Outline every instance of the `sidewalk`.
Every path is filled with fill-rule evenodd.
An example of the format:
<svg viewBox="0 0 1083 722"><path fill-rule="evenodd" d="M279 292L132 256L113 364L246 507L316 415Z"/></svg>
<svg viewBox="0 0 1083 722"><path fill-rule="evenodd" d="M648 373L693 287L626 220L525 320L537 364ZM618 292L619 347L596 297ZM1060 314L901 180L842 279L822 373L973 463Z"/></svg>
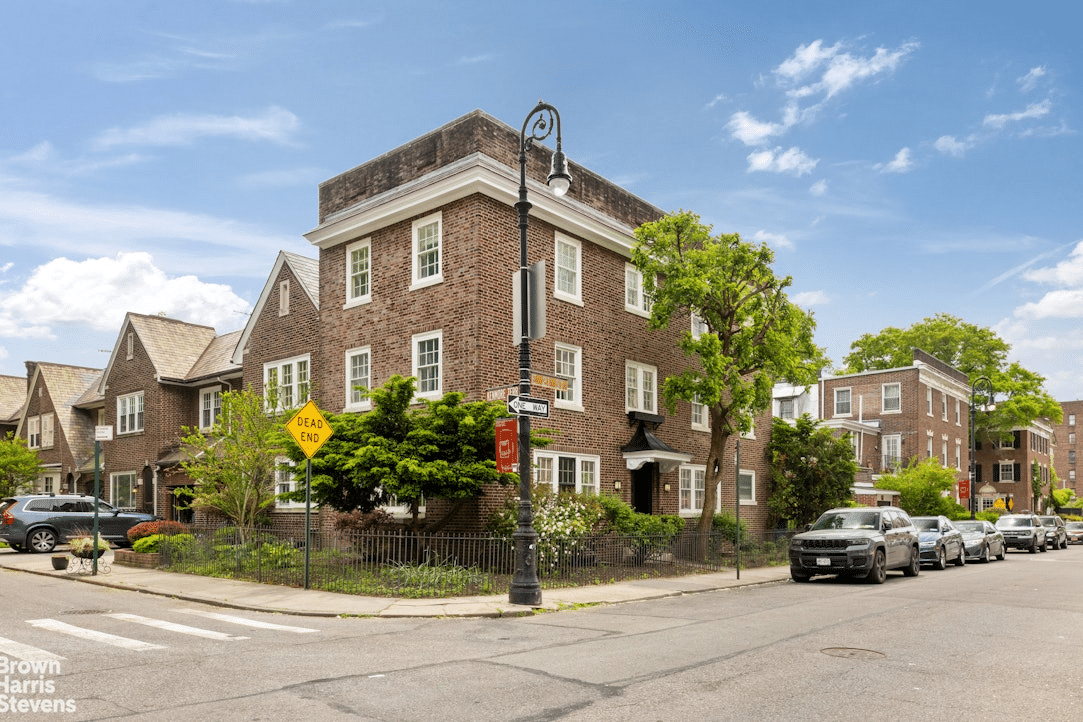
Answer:
<svg viewBox="0 0 1083 722"><path fill-rule="evenodd" d="M436 599L413 599L369 597L175 573L114 564L112 551L103 557L111 572L97 576L69 574L65 571L52 571L49 554L18 553L5 549L0 551L0 569L20 571L115 588L153 594L236 609L314 616L429 617L495 617L528 614L536 610L553 611L582 605L613 604L774 582L790 578L788 565L741 570L739 581L735 570L699 575L630 581L611 584L542 591L542 603L537 607L510 604L507 595L460 597Z"/></svg>

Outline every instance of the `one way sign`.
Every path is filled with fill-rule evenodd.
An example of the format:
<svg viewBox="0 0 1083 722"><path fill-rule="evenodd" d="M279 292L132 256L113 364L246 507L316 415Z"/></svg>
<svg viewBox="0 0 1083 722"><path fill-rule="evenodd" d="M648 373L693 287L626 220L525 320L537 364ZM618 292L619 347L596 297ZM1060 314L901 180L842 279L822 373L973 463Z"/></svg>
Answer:
<svg viewBox="0 0 1083 722"><path fill-rule="evenodd" d="M545 418L549 418L549 405L547 400L534 398L523 396L509 396L507 400L507 409L509 413L521 416L525 415Z"/></svg>

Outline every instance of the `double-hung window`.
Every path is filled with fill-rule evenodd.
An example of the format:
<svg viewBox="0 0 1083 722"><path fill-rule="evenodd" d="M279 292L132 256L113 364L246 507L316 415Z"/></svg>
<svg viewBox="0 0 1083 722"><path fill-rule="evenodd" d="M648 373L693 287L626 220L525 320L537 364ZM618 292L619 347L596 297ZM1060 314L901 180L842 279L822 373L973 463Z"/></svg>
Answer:
<svg viewBox="0 0 1083 722"><path fill-rule="evenodd" d="M882 409L884 413L893 413L901 411L901 385L898 383L890 383L882 385Z"/></svg>
<svg viewBox="0 0 1083 722"><path fill-rule="evenodd" d="M294 408L302 405L309 400L310 380L310 356L306 355L271 362L264 364L264 385L265 401L269 407L280 411Z"/></svg>
<svg viewBox="0 0 1083 722"><path fill-rule="evenodd" d="M598 494L598 473L600 461L599 456L537 451L534 456L535 466L535 483L541 486L545 486L557 492L573 492L591 494Z"/></svg>
<svg viewBox="0 0 1083 722"><path fill-rule="evenodd" d="M28 448L35 449L41 447L41 419L38 415L27 419L27 444Z"/></svg>
<svg viewBox="0 0 1083 722"><path fill-rule="evenodd" d="M371 351L369 346L350 349L345 352L345 385L346 411L357 411L371 408L371 401L366 393L372 388L371 375Z"/></svg>
<svg viewBox="0 0 1083 722"><path fill-rule="evenodd" d="M199 426L200 430L205 431L210 430L219 419L221 412L221 387L209 387L200 390L199 395L200 400L199 419Z"/></svg>
<svg viewBox="0 0 1083 722"><path fill-rule="evenodd" d="M1018 480L1015 477L1015 465L1011 462L1001 462L999 465L999 473L998 480L1001 482L1013 482Z"/></svg>
<svg viewBox="0 0 1083 722"><path fill-rule="evenodd" d="M41 415L41 447L47 449L54 447L54 437L55 417L55 413L46 413Z"/></svg>
<svg viewBox="0 0 1083 722"><path fill-rule="evenodd" d="M642 411L650 413L656 413L657 405L657 367L626 360L626 411Z"/></svg>
<svg viewBox="0 0 1083 722"><path fill-rule="evenodd" d="M134 509L136 506L136 498L137 478L135 472L111 473L110 486L111 495L110 500L113 506L122 509Z"/></svg>
<svg viewBox="0 0 1083 722"><path fill-rule="evenodd" d="M442 282L442 214L438 212L413 222L412 227L413 253L413 281L410 289L418 288Z"/></svg>
<svg viewBox="0 0 1083 722"><path fill-rule="evenodd" d="M292 493L297 490L297 477L293 462L287 457L277 457L274 475L276 497L279 495ZM276 498L274 506L278 509L305 508L304 502Z"/></svg>
<svg viewBox="0 0 1083 722"><path fill-rule="evenodd" d="M838 388L834 390L834 416L847 416L851 415L851 388Z"/></svg>
<svg viewBox="0 0 1083 722"><path fill-rule="evenodd" d="M705 333L709 331L706 321L699 315L693 312L691 315L691 333L693 338L697 340Z"/></svg>
<svg viewBox="0 0 1083 722"><path fill-rule="evenodd" d="M702 510L705 491L705 466L682 465L679 471L679 512L683 515L699 514Z"/></svg>
<svg viewBox="0 0 1083 722"><path fill-rule="evenodd" d="M564 235L556 234L554 255L555 261L555 272L554 297L582 305L581 286L581 259L582 251L580 242Z"/></svg>
<svg viewBox="0 0 1083 722"><path fill-rule="evenodd" d="M413 375L417 380L417 397L422 398L436 399L442 395L442 331L436 331L412 336L412 359Z"/></svg>
<svg viewBox="0 0 1083 722"><path fill-rule="evenodd" d="M346 308L371 301L371 240L367 238L350 244L346 248Z"/></svg>
<svg viewBox="0 0 1083 722"><path fill-rule="evenodd" d="M144 395L142 391L117 397L117 434L123 434L141 432L144 427Z"/></svg>
<svg viewBox="0 0 1083 722"><path fill-rule="evenodd" d="M700 403L698 397L694 397L691 402L691 425L693 429L702 430L710 430L710 422L709 413L706 405Z"/></svg>
<svg viewBox="0 0 1083 722"><path fill-rule="evenodd" d="M645 289L641 272L633 264L625 263L625 309L632 313L643 316L649 316L651 309L650 299Z"/></svg>
<svg viewBox="0 0 1083 722"><path fill-rule="evenodd" d="M738 498L741 505L756 505L755 488L755 472L751 470L741 469L738 473L737 486Z"/></svg>
<svg viewBox="0 0 1083 722"><path fill-rule="evenodd" d="M579 410L583 410L581 391L582 384L581 375L581 363L582 351L580 347L556 342L554 352L554 374L567 381L568 387L566 391L555 390L554 395L554 405L559 408L563 408Z"/></svg>

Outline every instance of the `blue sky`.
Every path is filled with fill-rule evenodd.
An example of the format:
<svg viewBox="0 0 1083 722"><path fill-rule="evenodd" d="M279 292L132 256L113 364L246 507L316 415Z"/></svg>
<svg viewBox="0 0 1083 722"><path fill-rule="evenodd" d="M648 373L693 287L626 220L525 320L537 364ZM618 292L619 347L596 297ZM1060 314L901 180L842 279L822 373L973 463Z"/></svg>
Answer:
<svg viewBox="0 0 1083 722"><path fill-rule="evenodd" d="M995 330L1013 346L1012 357L1047 378L1047 389L1060 400L1083 399L1083 237L1079 212L1082 111L1078 33L1082 12L1069 2L589 2L527 3L295 0L156 3L133 0L6 2L0 19L0 374L24 376L26 359L103 367L126 311L167 314L227 331L242 327L280 248L316 257L302 234L316 226L318 183L478 108L517 128L540 97L560 109L567 156L665 210L692 209L719 231L768 242L776 251L776 272L793 277L791 298L816 313L818 341L837 364L858 336L944 312Z"/></svg>

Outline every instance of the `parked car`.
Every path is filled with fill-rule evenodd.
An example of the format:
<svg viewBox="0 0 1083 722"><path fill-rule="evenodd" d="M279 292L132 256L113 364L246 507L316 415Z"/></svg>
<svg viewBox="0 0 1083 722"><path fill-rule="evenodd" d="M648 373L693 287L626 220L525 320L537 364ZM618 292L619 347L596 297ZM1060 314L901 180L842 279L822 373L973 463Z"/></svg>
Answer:
<svg viewBox="0 0 1083 722"><path fill-rule="evenodd" d="M999 560L1005 560L1007 547L1004 536L991 522L983 520L959 520L952 523L963 535L967 559L975 559L987 564L993 555Z"/></svg>
<svg viewBox="0 0 1083 722"><path fill-rule="evenodd" d="M1047 550L1047 537L1044 526L1039 518L1031 513L1002 515L997 521L995 525L1003 534L1009 548L1027 549L1032 553Z"/></svg>
<svg viewBox="0 0 1083 722"><path fill-rule="evenodd" d="M1065 528L1065 523L1061 517L1057 515L1038 516L1046 530L1047 546L1053 549L1067 549L1067 534Z"/></svg>
<svg viewBox="0 0 1083 722"><path fill-rule="evenodd" d="M78 533L88 533L92 530L94 514L94 496L79 494L40 494L10 497L0 500L0 537L16 551L49 552L59 543ZM120 510L98 498L99 533L101 537L120 546L128 546L127 531L136 524L156 520L151 514Z"/></svg>
<svg viewBox="0 0 1083 722"><path fill-rule="evenodd" d="M1067 540L1068 543L1083 543L1083 522L1077 521L1071 521L1065 523L1065 528Z"/></svg>
<svg viewBox="0 0 1083 722"><path fill-rule="evenodd" d="M932 565L939 570L945 569L951 560L958 566L965 566L966 558L965 542L962 535L945 516L916 516L911 518L918 532L920 541L920 563Z"/></svg>
<svg viewBox="0 0 1083 722"><path fill-rule="evenodd" d="M838 508L827 511L806 531L792 537L789 551L791 578L796 582L807 582L814 575L844 575L863 578L873 583L883 584L888 570L901 569L906 576L916 576L920 569L919 542L917 533L910 518L903 510L893 507L869 507L865 508Z"/></svg>

